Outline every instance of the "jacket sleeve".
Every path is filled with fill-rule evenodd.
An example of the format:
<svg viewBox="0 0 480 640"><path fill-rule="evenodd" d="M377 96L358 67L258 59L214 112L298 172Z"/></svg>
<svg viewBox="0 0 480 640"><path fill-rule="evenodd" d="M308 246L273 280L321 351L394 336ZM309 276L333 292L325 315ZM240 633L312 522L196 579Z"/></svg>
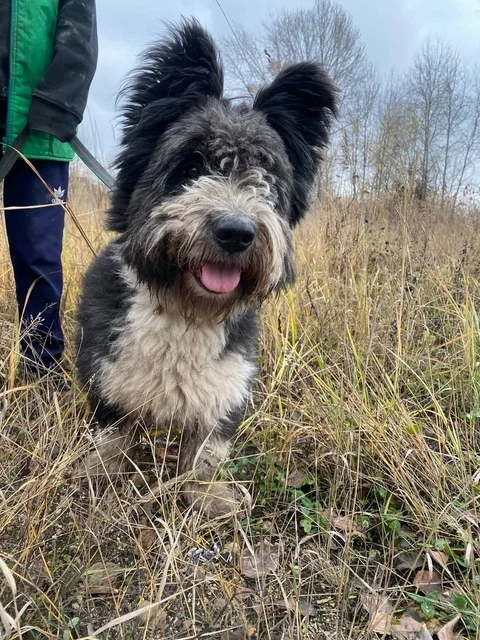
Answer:
<svg viewBox="0 0 480 640"><path fill-rule="evenodd" d="M32 101L29 114L29 125L31 129L48 133L63 142L71 140L75 135L77 127L82 120L87 101L89 89L96 70L98 49L95 0L59 0L58 22L52 61L43 78L33 92Z"/></svg>

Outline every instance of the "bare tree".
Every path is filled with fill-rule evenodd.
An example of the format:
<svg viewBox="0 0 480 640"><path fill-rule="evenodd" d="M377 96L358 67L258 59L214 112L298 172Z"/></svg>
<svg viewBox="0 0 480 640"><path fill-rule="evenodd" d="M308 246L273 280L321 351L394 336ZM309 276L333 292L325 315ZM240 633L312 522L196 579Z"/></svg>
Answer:
<svg viewBox="0 0 480 640"><path fill-rule="evenodd" d="M376 102L375 109L375 130L370 149L370 160L372 175L372 189L377 194L387 191L410 188L412 168L416 166L418 149L416 143L418 139L417 131L418 127L416 119L409 110L406 98L406 84L404 78L398 74L392 73L384 85Z"/></svg>
<svg viewBox="0 0 480 640"><path fill-rule="evenodd" d="M334 0L315 0L313 6L307 9L285 9L271 16L270 20L263 24L260 34L256 37L238 25L234 25L232 36L222 40L222 50L231 92L235 95L254 95L260 86L271 80L286 65L307 59L316 60L322 63L340 89L343 117L339 131L333 138L329 158L335 158L335 148L340 148L345 135L344 127L349 127L348 139L355 142L353 165L349 170L353 190L357 188L357 175L366 176L367 172L364 149L360 153L360 147L366 144L365 137L368 126L361 117L355 105L360 96L366 112L368 112L368 90L363 86L368 78L370 82L375 75L368 60L359 30L354 25L351 16ZM331 175L326 166L324 176ZM371 87L376 83L369 82Z"/></svg>
<svg viewBox="0 0 480 640"><path fill-rule="evenodd" d="M222 49L228 73L244 91L251 91L254 87L271 79L285 65L307 59L315 59L323 64L341 91L344 100L348 99L356 85L367 77L368 69L368 61L359 30L355 27L349 14L334 0L315 0L314 7L307 9L283 10L273 15L270 20L262 25L262 30L257 39L239 26L234 26L234 34L222 41Z"/></svg>
<svg viewBox="0 0 480 640"><path fill-rule="evenodd" d="M348 171L353 196L362 195L371 189L372 173L370 169L370 150L373 144L377 124L375 119L376 113L376 104L380 93L381 81L376 68L372 65L365 65L367 79L354 86L349 104L344 107L344 120L346 124L342 129L342 164Z"/></svg>
<svg viewBox="0 0 480 640"><path fill-rule="evenodd" d="M480 161L480 70L477 66L470 74L469 113L469 117L464 128L465 132L464 136L461 142L462 155L459 170L454 188L453 201L454 206L456 205L461 188L465 185L465 180L467 176L467 171L476 172Z"/></svg>
<svg viewBox="0 0 480 640"><path fill-rule="evenodd" d="M335 84L341 88L343 100L347 102L357 85L366 79L368 71L368 62L365 48L362 42L360 31L354 25L351 17L342 6L333 0L315 0L314 7L307 9L287 10L285 9L273 16L269 23L264 25L266 48L273 58L284 63L290 63L306 59L316 59L323 64L331 76Z"/></svg>
<svg viewBox="0 0 480 640"><path fill-rule="evenodd" d="M234 32L233 36L224 40L222 44L222 52L231 88L236 93L242 94L246 92L252 98L261 85L265 84L273 78L270 60L254 36L238 25L234 25Z"/></svg>
<svg viewBox="0 0 480 640"><path fill-rule="evenodd" d="M456 51L447 60L446 58L441 81L444 98L442 108L443 113L445 142L443 146L443 163L441 187L441 200L444 202L448 189L447 181L452 152L452 147L454 143L454 138L457 127L461 124L467 115L466 106L466 93L467 77L464 66L461 64L460 57Z"/></svg>
<svg viewBox="0 0 480 640"><path fill-rule="evenodd" d="M436 144L441 133L443 104L443 82L446 64L450 53L446 44L442 41L428 39L415 58L412 68L408 76L411 108L415 111L420 124L419 133L423 147L421 161L419 181L419 194L421 199L425 199L430 186L435 187L435 179L434 172L439 166L434 154Z"/></svg>
<svg viewBox="0 0 480 640"><path fill-rule="evenodd" d="M238 26L234 26L234 36L223 40L222 49L230 85L237 95L253 97L260 86L270 81L285 65L307 59L315 59L322 62L341 91L342 103L340 123L333 133L322 175L322 187L334 185L340 193L348 192L355 197L364 197L367 192L400 191L421 199L436 197L444 204L457 202L462 191L478 172L480 161L480 71L472 69L454 48L441 39L428 39L419 50L410 68L403 74L392 74L389 79L382 79L368 60L359 30L355 26L350 15L334 0L314 0L313 6L305 9L284 9L273 15L256 36Z"/></svg>

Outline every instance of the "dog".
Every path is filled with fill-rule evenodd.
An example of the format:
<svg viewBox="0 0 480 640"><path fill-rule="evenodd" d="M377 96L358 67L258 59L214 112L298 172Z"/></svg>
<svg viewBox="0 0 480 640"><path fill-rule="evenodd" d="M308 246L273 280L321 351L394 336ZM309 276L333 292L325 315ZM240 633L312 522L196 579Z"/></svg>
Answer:
<svg viewBox="0 0 480 640"><path fill-rule="evenodd" d="M90 468L110 473L117 472L136 446L139 422L182 429L177 472L188 475L182 489L189 504L200 504L209 515L233 513L239 504L229 484L212 482L216 469L229 456L229 443L242 420L256 370L258 311L263 300L294 282L292 235L295 227L307 211L337 105L337 91L322 66L311 61L285 67L271 83L259 90L251 105L234 103L223 96L224 77L219 54L209 34L194 20L186 20L176 27L170 27L166 38L148 48L123 90L123 124L115 187L107 217L107 228L117 234L90 267L85 275L77 319L77 368L80 381L87 389L89 403L102 434Z"/></svg>

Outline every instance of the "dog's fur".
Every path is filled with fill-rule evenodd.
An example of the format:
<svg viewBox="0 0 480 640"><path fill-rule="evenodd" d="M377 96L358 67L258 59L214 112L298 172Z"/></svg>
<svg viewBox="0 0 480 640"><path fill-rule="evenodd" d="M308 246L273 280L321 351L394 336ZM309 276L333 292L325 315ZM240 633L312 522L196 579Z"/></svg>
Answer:
<svg viewBox="0 0 480 640"><path fill-rule="evenodd" d="M251 108L246 105L235 106L223 98L223 72L215 46L207 33L194 21L187 21L148 51L124 92L122 148L117 163L117 183L108 217L109 229L120 233L95 260L86 274L78 316L78 370L81 382L88 387L90 404L105 434L96 460L111 471L134 445L139 417L166 427L183 428L178 471L199 470L187 487L187 497L192 501L208 491L201 483L210 480L218 464L228 456L228 443L241 420L256 367L258 307L268 295L289 285L294 277L291 241L292 229L306 212L336 107L335 90L321 66L310 61L285 68L270 85L260 90ZM205 286L202 268L242 275L235 289L218 293ZM219 245L217 225L246 225L248 234L234 237L250 245L241 251ZM214 512L229 510L230 491L224 486L216 485L207 506Z"/></svg>

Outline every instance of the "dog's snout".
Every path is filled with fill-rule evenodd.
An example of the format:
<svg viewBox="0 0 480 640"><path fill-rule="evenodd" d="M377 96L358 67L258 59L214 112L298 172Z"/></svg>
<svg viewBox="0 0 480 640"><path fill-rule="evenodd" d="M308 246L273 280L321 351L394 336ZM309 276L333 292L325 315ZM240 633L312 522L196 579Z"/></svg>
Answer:
<svg viewBox="0 0 480 640"><path fill-rule="evenodd" d="M249 248L253 241L255 236L255 229L254 225L250 220L243 218L226 218L215 223L213 230L215 241L220 247L229 253L239 253L244 251Z"/></svg>

